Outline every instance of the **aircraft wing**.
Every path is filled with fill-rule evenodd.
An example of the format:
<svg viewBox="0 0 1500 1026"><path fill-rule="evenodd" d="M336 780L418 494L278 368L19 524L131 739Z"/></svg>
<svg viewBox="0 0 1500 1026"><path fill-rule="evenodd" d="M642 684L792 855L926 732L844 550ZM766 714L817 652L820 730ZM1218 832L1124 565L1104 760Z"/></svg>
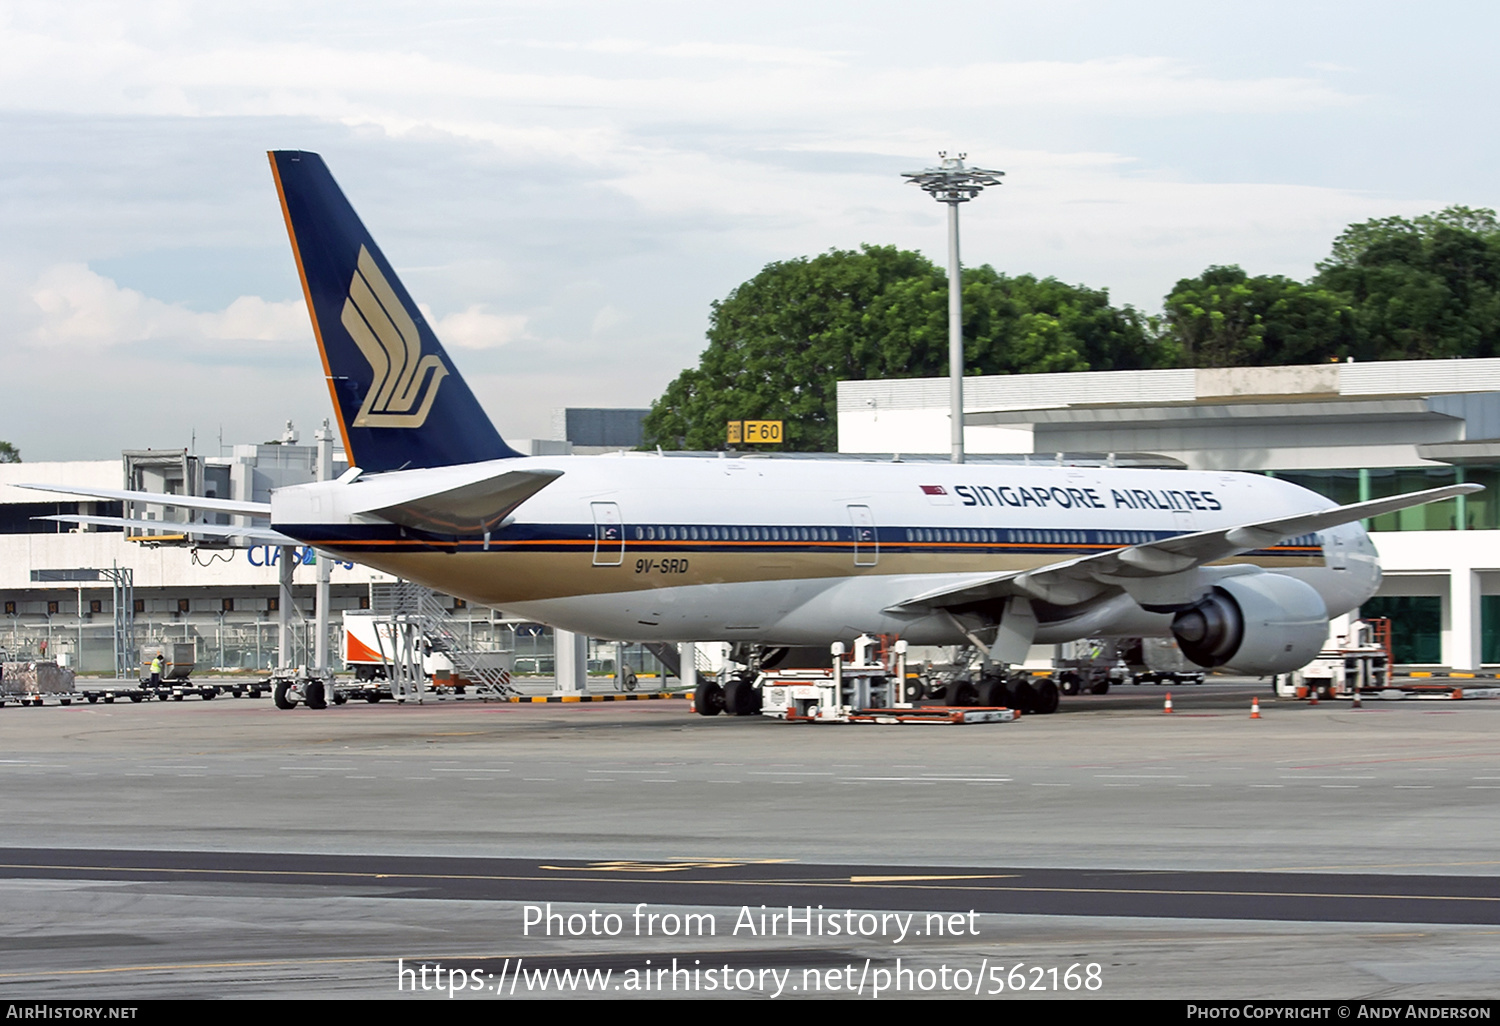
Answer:
<svg viewBox="0 0 1500 1026"><path fill-rule="evenodd" d="M15 487L58 493L78 497L145 503L265 518L272 516L270 503L265 503L137 491L87 488L45 484L19 484Z"/></svg>
<svg viewBox="0 0 1500 1026"><path fill-rule="evenodd" d="M1272 520L1188 534L1073 559L1032 570L1006 572L958 586L934 590L896 604L892 610L942 609L1012 595L1020 595L1060 605L1071 605L1086 601L1127 579L1172 575L1248 550L1266 547L1287 538L1484 489L1480 484L1459 484L1345 505Z"/></svg>
<svg viewBox="0 0 1500 1026"><path fill-rule="evenodd" d="M562 475L562 470L509 471L486 479L439 492L419 495L397 502L359 510L405 526L441 534L460 534L483 533L494 530L521 504Z"/></svg>
<svg viewBox="0 0 1500 1026"><path fill-rule="evenodd" d="M267 544L284 545L302 545L299 541L267 527L238 526L151 520L87 515L49 515L31 519L90 525L126 527L178 535L198 535L228 537L243 537Z"/></svg>

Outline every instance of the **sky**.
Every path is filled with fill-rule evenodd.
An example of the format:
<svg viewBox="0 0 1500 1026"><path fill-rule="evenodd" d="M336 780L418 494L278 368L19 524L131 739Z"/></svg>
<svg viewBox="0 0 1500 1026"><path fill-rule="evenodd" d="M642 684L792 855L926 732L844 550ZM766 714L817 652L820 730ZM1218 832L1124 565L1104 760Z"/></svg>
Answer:
<svg viewBox="0 0 1500 1026"><path fill-rule="evenodd" d="M1500 207L1492 101L1500 78L1490 52L1500 8L1466 3L956 2L930 8L909 3L517 2L0 2L0 343L8 370L0 432L28 461L117 458L121 448L217 448L278 437L289 419L307 440L331 410L264 151L291 148L320 152L505 438L552 437L555 408L647 405L703 351L711 304L773 262L869 244L894 244L945 261L944 209L899 177L957 151L1006 179L962 210L964 262L1107 289L1112 299L1155 314L1174 283L1215 263L1306 279L1344 225L1374 217L1421 214L1453 204Z"/></svg>

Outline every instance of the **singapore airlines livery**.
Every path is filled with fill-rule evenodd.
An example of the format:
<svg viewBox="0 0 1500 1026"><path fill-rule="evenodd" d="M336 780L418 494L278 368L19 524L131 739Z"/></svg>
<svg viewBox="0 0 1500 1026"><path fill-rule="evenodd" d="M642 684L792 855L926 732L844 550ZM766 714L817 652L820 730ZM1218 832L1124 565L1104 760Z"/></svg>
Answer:
<svg viewBox="0 0 1500 1026"><path fill-rule="evenodd" d="M209 532L307 544L468 600L598 638L644 641L732 641L755 647L823 645L863 633L897 635L915 644L973 644L992 664L1019 664L1030 645L1101 636L1172 636L1195 663L1255 674L1287 672L1312 660L1327 637L1329 618L1350 611L1377 591L1381 570L1361 519L1479 489L1458 485L1344 506L1284 481L1252 474L1136 469L629 454L525 458L505 444L318 154L278 150L269 157L351 470L335 481L280 488L268 505L200 499L199 508L270 518L271 528L220 527Z"/></svg>

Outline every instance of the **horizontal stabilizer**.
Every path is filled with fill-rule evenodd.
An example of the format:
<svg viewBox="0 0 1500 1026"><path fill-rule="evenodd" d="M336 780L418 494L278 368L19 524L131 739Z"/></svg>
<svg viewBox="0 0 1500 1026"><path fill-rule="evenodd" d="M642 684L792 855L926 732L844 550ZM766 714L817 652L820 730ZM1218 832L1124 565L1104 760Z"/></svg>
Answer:
<svg viewBox="0 0 1500 1026"><path fill-rule="evenodd" d="M58 493L82 498L132 502L235 514L254 517L268 518L272 515L270 503L254 502L137 491L87 488L44 484L20 484L15 487Z"/></svg>
<svg viewBox="0 0 1500 1026"><path fill-rule="evenodd" d="M1243 552L1276 544L1281 540L1404 509L1483 490L1479 484L1458 484L1319 510L1268 521L1182 535L1069 560L1032 570L1007 572L918 595L890 608L894 611L947 608L1018 593L1065 607L1086 601L1118 585L1121 579L1159 577L1181 572Z"/></svg>
<svg viewBox="0 0 1500 1026"><path fill-rule="evenodd" d="M163 521L87 515L65 515L39 516L31 519L97 526L114 526L139 529L168 534L244 538L268 544L285 545L302 545L299 541L267 527L256 527Z"/></svg>
<svg viewBox="0 0 1500 1026"><path fill-rule="evenodd" d="M412 528L447 535L486 533L495 529L521 504L562 475L562 470L511 471L480 481L385 506L360 510Z"/></svg>

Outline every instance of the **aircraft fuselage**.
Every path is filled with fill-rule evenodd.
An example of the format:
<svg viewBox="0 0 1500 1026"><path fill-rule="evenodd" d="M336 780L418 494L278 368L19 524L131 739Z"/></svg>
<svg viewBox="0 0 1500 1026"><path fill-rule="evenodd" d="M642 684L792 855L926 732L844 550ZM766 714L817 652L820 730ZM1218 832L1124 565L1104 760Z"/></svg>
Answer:
<svg viewBox="0 0 1500 1026"><path fill-rule="evenodd" d="M739 640L779 644L817 644L860 632L898 634L915 643L952 643L964 640L946 614L891 608L916 593L1186 534L1309 512L1333 506L1329 499L1283 481L1254 474L977 463L963 465L842 460L670 457L636 454L532 458L366 476L351 484L325 483L278 490L273 498L273 526L319 548L466 599L596 637L641 640ZM489 535L427 533L347 511L379 505L381 495L456 487L503 471L562 471ZM1319 591L1331 616L1353 609L1379 587L1379 569L1372 544L1357 523L1243 553L1225 562L1250 563L1300 578ZM1045 643L1083 636L1168 633L1171 615L1147 612L1122 593L1079 610L1042 609L1036 641Z"/></svg>

